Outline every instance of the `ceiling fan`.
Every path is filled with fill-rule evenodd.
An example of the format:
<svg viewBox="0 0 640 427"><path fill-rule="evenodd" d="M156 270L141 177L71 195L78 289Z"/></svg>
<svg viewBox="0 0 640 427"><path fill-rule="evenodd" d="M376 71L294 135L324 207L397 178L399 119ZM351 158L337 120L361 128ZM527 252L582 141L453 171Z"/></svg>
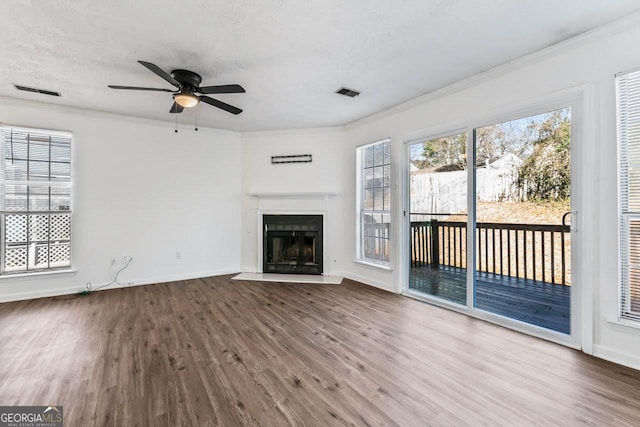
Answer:
<svg viewBox="0 0 640 427"><path fill-rule="evenodd" d="M176 69L168 73L153 63L142 61L137 61L142 65L177 88L176 90L160 88L135 87L129 86L108 85L109 88L116 89L172 92L174 102L169 113L180 113L186 108L194 107L201 102L211 105L236 115L241 113L242 109L233 106L205 95L206 94L246 93L244 88L238 84L211 86L200 86L202 79L200 75L192 71L181 69Z"/></svg>

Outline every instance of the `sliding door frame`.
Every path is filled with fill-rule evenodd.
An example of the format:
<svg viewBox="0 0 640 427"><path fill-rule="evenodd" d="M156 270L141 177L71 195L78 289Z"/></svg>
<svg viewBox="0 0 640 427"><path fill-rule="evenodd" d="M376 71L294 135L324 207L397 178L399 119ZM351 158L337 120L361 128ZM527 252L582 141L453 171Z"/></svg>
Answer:
<svg viewBox="0 0 640 427"><path fill-rule="evenodd" d="M506 108L466 122L466 126L451 126L437 128L416 133L405 138L402 160L402 224L400 260L402 293L410 297L462 313L537 337L589 352L592 346L593 310L592 292L593 286L591 274L585 273L587 266L584 260L585 255L583 249L594 243L592 233L586 232L594 226L590 222L586 191L593 185L589 164L593 161L586 153L588 145L584 140L592 126L588 125L585 116L586 107L593 101L593 91L590 85L565 91L511 108ZM476 271L475 257L476 221L475 142L474 133L477 128L557 110L563 108L571 108L571 209L572 213L571 240L571 270L572 280L570 308L571 312L571 331L569 335L540 327L475 308L475 283ZM462 305L410 289L409 290L410 267L410 178L409 167L410 145L420 142L467 131L467 138L467 306Z"/></svg>

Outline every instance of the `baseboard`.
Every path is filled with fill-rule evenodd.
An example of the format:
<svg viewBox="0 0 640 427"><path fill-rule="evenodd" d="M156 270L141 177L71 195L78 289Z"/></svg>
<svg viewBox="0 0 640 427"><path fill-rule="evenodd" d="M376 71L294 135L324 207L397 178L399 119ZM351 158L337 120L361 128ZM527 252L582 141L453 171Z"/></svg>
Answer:
<svg viewBox="0 0 640 427"><path fill-rule="evenodd" d="M188 273L137 279L122 281L125 283L115 284L100 290L138 286L171 282L183 280L187 280L238 273L240 268L224 269L204 271L195 273ZM57 289L47 289L4 295L0 295L0 303L23 300L51 297L73 294L86 290L86 286L82 285L77 286ZM92 283L92 288L95 289L105 285L110 282L104 282L100 283Z"/></svg>
<svg viewBox="0 0 640 427"><path fill-rule="evenodd" d="M594 345L594 351L593 356L618 364L632 368L640 371L640 358L638 355L619 351L613 349L609 347L598 345Z"/></svg>
<svg viewBox="0 0 640 427"><path fill-rule="evenodd" d="M126 284L122 284L114 287L123 287L138 286L171 282L185 280L197 279L201 278L239 273L240 268L236 268L232 269L228 269L212 270L194 273L187 273L172 275L140 279L132 280L127 280ZM95 287L101 286L99 284L94 286ZM110 289L110 287L105 289Z"/></svg>
<svg viewBox="0 0 640 427"><path fill-rule="evenodd" d="M64 295L74 294L84 289L77 286L65 288L53 289L38 290L5 295L0 295L0 303L24 300L43 298L48 297L52 297Z"/></svg>
<svg viewBox="0 0 640 427"><path fill-rule="evenodd" d="M388 284L355 274L348 272L333 272L330 274L340 276L355 281L377 288L390 292L395 293L400 293L395 289L391 288Z"/></svg>

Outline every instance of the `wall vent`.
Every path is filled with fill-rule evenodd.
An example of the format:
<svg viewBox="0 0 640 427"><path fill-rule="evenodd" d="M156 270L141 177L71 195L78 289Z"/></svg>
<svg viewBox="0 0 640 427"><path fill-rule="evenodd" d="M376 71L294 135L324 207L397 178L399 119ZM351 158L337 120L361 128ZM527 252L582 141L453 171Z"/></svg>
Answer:
<svg viewBox="0 0 640 427"><path fill-rule="evenodd" d="M39 89L20 85L14 84L14 87L19 90L24 91L38 93L53 96L59 97L62 95L58 92L43 89Z"/></svg>
<svg viewBox="0 0 640 427"><path fill-rule="evenodd" d="M360 95L360 92L351 89L345 88L344 87L339 89L335 92L335 93L350 97L352 98L357 96Z"/></svg>

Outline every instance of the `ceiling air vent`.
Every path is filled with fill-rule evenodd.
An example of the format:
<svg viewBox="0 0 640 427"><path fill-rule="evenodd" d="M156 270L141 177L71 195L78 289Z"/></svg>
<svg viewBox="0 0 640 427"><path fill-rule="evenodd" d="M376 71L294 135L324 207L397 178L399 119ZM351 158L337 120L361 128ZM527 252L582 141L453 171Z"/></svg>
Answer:
<svg viewBox="0 0 640 427"><path fill-rule="evenodd" d="M338 89L335 93L339 94L353 98L361 94L360 93L360 92L350 89L346 88L343 87L343 88Z"/></svg>
<svg viewBox="0 0 640 427"><path fill-rule="evenodd" d="M42 89L40 89L14 84L14 87L19 90L24 91L38 93L53 96L59 97L62 95L58 92Z"/></svg>

